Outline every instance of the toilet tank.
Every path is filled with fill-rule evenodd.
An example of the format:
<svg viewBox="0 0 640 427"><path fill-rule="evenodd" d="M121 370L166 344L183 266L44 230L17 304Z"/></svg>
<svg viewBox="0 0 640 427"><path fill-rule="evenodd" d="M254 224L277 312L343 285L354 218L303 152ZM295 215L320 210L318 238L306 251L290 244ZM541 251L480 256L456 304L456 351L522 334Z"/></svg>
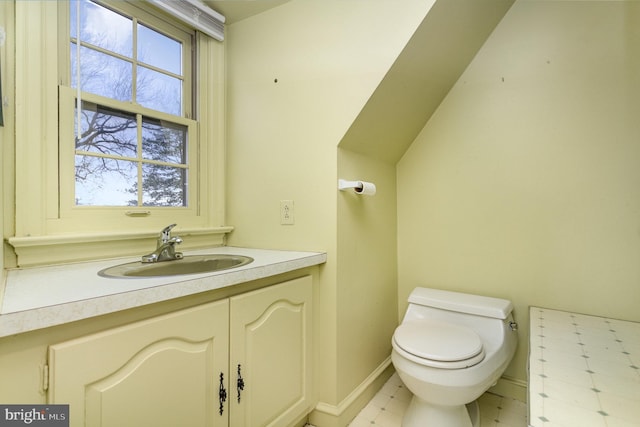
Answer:
<svg viewBox="0 0 640 427"><path fill-rule="evenodd" d="M418 287L413 290L408 299L411 308L411 304L415 305L471 315L499 319L507 319L513 310L513 306L510 301L503 299L435 289Z"/></svg>

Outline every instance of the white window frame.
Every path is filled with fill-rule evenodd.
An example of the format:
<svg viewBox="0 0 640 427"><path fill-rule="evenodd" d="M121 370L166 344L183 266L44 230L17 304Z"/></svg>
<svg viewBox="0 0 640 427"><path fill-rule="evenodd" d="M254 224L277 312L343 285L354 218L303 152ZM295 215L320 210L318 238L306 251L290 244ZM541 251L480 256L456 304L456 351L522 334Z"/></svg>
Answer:
<svg viewBox="0 0 640 427"><path fill-rule="evenodd" d="M91 208L70 206L68 192L73 184L65 173L73 164L73 156L69 159L69 144L61 144L58 138L67 137L69 122L58 124L58 117L68 116L68 111L61 111L59 99L69 97L57 71L69 67L68 53L60 50L69 50L68 31L61 16L68 16L68 2L15 2L16 42L15 65L16 74L15 147L15 234L7 240L14 247L17 266L26 266L119 256L141 254L154 246L157 233L169 223L179 223L174 232L184 237L183 249L223 245L225 234L233 229L224 224L224 44L196 31L197 57L194 62L199 86L195 107L201 120L191 125L198 135L196 159L198 203L189 209L181 208ZM63 33L67 42L57 43ZM59 183L66 190L60 191ZM138 210L152 212L128 212Z"/></svg>

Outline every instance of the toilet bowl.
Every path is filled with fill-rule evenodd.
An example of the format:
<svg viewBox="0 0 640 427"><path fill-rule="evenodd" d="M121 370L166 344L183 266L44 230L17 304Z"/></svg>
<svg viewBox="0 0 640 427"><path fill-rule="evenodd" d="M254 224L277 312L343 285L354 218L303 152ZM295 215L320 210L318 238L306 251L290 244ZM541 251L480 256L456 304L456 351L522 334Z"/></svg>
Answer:
<svg viewBox="0 0 640 427"><path fill-rule="evenodd" d="M498 380L513 357L517 344L516 326L512 316L512 304L508 300L427 288L415 288L409 297L409 305L402 322L394 332L392 342L392 362L400 378L414 395L402 421L402 427L478 427L480 419L475 401Z"/></svg>

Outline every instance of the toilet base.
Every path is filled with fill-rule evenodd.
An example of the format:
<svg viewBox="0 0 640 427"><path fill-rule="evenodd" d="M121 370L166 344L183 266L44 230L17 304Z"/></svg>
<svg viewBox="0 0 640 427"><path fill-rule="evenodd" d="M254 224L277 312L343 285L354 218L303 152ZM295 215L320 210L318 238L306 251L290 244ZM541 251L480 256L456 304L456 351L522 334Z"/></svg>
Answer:
<svg viewBox="0 0 640 427"><path fill-rule="evenodd" d="M477 400L467 405L453 406L445 406L435 405L421 400L414 395L407 410L404 415L402 422L402 427L480 427L480 415Z"/></svg>
<svg viewBox="0 0 640 427"><path fill-rule="evenodd" d="M467 410L473 427L480 427L480 411L478 401L476 400L466 405Z"/></svg>

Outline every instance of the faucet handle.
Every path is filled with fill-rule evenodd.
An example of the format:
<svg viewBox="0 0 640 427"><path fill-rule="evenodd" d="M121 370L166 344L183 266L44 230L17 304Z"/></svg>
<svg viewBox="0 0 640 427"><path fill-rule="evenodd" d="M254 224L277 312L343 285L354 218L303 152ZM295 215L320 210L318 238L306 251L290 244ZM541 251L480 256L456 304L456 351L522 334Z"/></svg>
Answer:
<svg viewBox="0 0 640 427"><path fill-rule="evenodd" d="M159 244L163 244L168 242L171 238L171 231L177 224L174 223L164 228L161 232L158 241Z"/></svg>

